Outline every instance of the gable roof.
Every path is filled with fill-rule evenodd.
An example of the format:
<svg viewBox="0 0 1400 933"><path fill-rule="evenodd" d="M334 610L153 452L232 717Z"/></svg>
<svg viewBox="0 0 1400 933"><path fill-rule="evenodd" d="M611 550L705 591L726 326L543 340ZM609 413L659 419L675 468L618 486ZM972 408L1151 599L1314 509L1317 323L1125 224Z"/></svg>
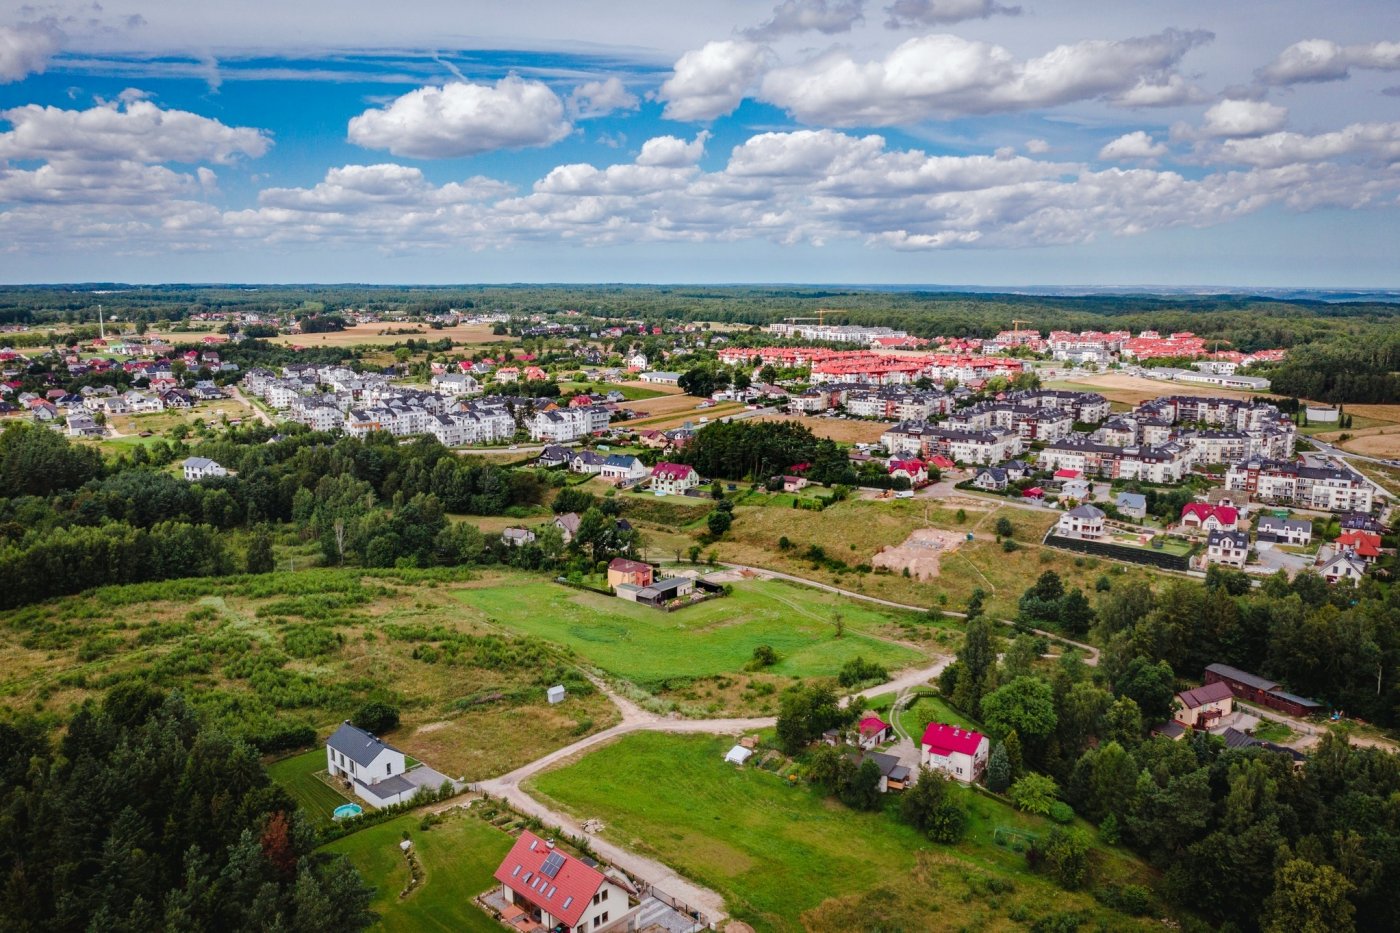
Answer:
<svg viewBox="0 0 1400 933"><path fill-rule="evenodd" d="M926 728L920 744L928 747L931 751L945 756L953 752L974 756L985 737L978 732L962 729L958 727L934 722L930 722Z"/></svg>
<svg viewBox="0 0 1400 933"><path fill-rule="evenodd" d="M1335 539L1336 547L1354 550L1357 555L1372 557L1379 555L1381 540L1380 536L1372 532L1361 530L1346 530Z"/></svg>
<svg viewBox="0 0 1400 933"><path fill-rule="evenodd" d="M665 462L660 462L654 467L651 475L654 477L675 480L681 480L693 475L695 471L690 465Z"/></svg>
<svg viewBox="0 0 1400 933"><path fill-rule="evenodd" d="M1211 703L1220 702L1234 695L1229 685L1220 681L1212 683L1178 693L1177 697L1186 709L1196 709Z"/></svg>
<svg viewBox="0 0 1400 933"><path fill-rule="evenodd" d="M1183 506L1181 513L1183 520L1188 515L1194 515L1199 521L1203 522L1213 516L1222 524L1229 526L1235 525L1238 520L1238 510L1229 506L1217 505L1201 502L1191 502Z"/></svg>
<svg viewBox="0 0 1400 933"><path fill-rule="evenodd" d="M571 535L577 532L581 522L581 517L578 513L571 512L558 515L554 520L554 524Z"/></svg>
<svg viewBox="0 0 1400 933"><path fill-rule="evenodd" d="M494 878L571 928L579 923L593 896L607 880L603 873L572 856L559 850L529 831L523 831L494 874Z"/></svg>
<svg viewBox="0 0 1400 933"><path fill-rule="evenodd" d="M1230 530L1210 531L1207 540L1208 546L1229 546L1235 548L1248 548L1248 536L1246 532Z"/></svg>
<svg viewBox="0 0 1400 933"><path fill-rule="evenodd" d="M1140 493L1126 492L1122 492L1117 495L1116 503L1118 507L1135 509L1140 508L1145 508L1146 502L1145 495Z"/></svg>
<svg viewBox="0 0 1400 933"><path fill-rule="evenodd" d="M859 720L858 729L861 735L875 734L890 728L889 724L885 722L877 716L868 716Z"/></svg>
<svg viewBox="0 0 1400 933"><path fill-rule="evenodd" d="M1079 518L1102 519L1105 517L1105 513L1096 507L1088 504L1082 504L1068 511L1067 515Z"/></svg>
<svg viewBox="0 0 1400 933"><path fill-rule="evenodd" d="M652 570L651 565L638 561L619 557L611 560L608 566L608 570L623 573L631 573L648 572Z"/></svg>
<svg viewBox="0 0 1400 933"><path fill-rule="evenodd" d="M369 733L353 725L347 720L340 725L327 741L327 746L362 766L370 765L383 750L398 751Z"/></svg>

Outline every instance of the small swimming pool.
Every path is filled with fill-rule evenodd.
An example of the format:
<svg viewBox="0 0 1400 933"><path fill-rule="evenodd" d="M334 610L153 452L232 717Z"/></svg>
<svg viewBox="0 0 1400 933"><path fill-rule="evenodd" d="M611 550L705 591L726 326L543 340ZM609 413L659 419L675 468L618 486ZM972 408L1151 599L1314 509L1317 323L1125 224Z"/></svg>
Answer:
<svg viewBox="0 0 1400 933"><path fill-rule="evenodd" d="M362 814L363 810L360 805L353 803L348 803L336 807L333 811L333 819L340 820L358 816Z"/></svg>

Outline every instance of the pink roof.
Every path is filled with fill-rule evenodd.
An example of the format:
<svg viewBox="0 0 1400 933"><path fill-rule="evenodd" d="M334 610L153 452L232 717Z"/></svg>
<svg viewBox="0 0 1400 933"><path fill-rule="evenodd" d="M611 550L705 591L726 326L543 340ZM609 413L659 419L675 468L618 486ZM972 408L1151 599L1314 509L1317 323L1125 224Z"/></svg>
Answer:
<svg viewBox="0 0 1400 933"><path fill-rule="evenodd" d="M667 479L678 480L684 479L693 474L694 470L690 465L660 462L653 469L651 476Z"/></svg>
<svg viewBox="0 0 1400 933"><path fill-rule="evenodd" d="M1192 502L1183 506L1181 515L1183 519L1188 515L1194 515L1203 523L1213 515L1222 524L1231 528L1238 522L1238 509L1228 506L1217 506L1199 502Z"/></svg>
<svg viewBox="0 0 1400 933"><path fill-rule="evenodd" d="M890 728L889 724L885 722L877 716L870 716L861 719L858 724L859 732L863 735L873 735Z"/></svg>
<svg viewBox="0 0 1400 933"><path fill-rule="evenodd" d="M1022 491L1022 496L1028 498L1040 498L1044 496L1044 490L1039 487L1030 487Z"/></svg>
<svg viewBox="0 0 1400 933"><path fill-rule="evenodd" d="M495 879L570 927L577 926L593 897L607 880L600 871L586 865L576 858L548 845L544 840L528 831L523 831L494 875ZM552 877L541 870L548 858L557 854L563 861Z"/></svg>
<svg viewBox="0 0 1400 933"><path fill-rule="evenodd" d="M928 747L931 752L946 756L953 752L974 756L985 737L980 733L941 723L931 722L927 727L922 739L922 745Z"/></svg>
<svg viewBox="0 0 1400 933"><path fill-rule="evenodd" d="M1178 698L1186 709L1196 709L1211 703L1222 701L1232 695L1232 691L1229 685L1222 681L1219 681L1178 693Z"/></svg>
<svg viewBox="0 0 1400 933"><path fill-rule="evenodd" d="M1059 479L1077 479L1081 477L1081 471L1068 468L1064 468L1057 470L1054 474L1054 478Z"/></svg>
<svg viewBox="0 0 1400 933"><path fill-rule="evenodd" d="M930 464L941 469L949 469L955 466L955 462L943 455L937 455L929 460Z"/></svg>
<svg viewBox="0 0 1400 933"><path fill-rule="evenodd" d="M916 458L904 460L891 460L889 463L889 469L891 473L897 470L903 470L909 473L917 473L924 470L924 466L923 462Z"/></svg>

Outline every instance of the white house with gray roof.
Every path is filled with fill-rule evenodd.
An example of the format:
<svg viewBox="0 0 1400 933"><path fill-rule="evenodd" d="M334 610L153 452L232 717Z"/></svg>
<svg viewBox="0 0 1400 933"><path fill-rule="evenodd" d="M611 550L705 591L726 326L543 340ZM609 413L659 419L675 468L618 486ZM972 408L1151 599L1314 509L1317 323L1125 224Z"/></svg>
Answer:
<svg viewBox="0 0 1400 933"><path fill-rule="evenodd" d="M345 720L331 736L326 743L328 771L332 777L348 780L358 796L377 806L383 806L411 797L417 789L417 785L404 780L405 754Z"/></svg>

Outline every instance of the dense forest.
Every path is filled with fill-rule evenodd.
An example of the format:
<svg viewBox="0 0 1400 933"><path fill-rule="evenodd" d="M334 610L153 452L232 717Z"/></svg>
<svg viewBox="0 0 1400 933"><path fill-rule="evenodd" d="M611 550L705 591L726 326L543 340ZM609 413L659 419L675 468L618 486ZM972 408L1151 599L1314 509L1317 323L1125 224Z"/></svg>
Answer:
<svg viewBox="0 0 1400 933"><path fill-rule="evenodd" d="M22 717L0 725L0 931L145 931L157 929L219 931L353 931L367 928L376 918L367 910L372 892L343 857L314 852L317 837L286 793L271 783L254 749L204 726L181 695L132 686L113 689L101 704L88 704L73 718L56 747L41 724Z"/></svg>

